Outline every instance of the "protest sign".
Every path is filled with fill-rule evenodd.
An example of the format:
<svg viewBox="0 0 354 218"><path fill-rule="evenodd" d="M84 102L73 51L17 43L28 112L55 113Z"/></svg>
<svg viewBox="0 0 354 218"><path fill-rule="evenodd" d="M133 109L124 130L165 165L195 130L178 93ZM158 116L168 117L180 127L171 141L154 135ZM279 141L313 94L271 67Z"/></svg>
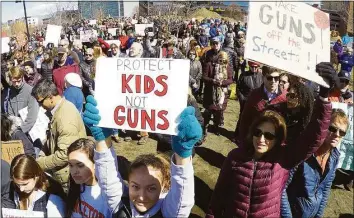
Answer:
<svg viewBox="0 0 354 218"><path fill-rule="evenodd" d="M108 31L108 33L112 34L112 36L116 36L116 30L119 28L109 28Z"/></svg>
<svg viewBox="0 0 354 218"><path fill-rule="evenodd" d="M321 85L328 87L327 83L315 72L315 67L317 63L330 61L330 50L329 15L303 2L285 2L281 1L265 2L255 2L251 1L249 5L248 24L245 48L245 58L257 61L289 72L295 75L315 82Z"/></svg>
<svg viewBox="0 0 354 218"><path fill-rule="evenodd" d="M48 129L49 118L46 116L45 111L46 113L45 109L42 108L44 107L40 107L38 114L37 119L35 123L29 132L30 133L28 133L32 140L33 141L37 140L35 139L40 139L42 142L46 140L47 137L46 133L47 128ZM26 107L18 111L22 120L25 121L27 117L28 112L28 108Z"/></svg>
<svg viewBox="0 0 354 218"><path fill-rule="evenodd" d="M134 19L132 19L131 22L133 25L138 23L138 20Z"/></svg>
<svg viewBox="0 0 354 218"><path fill-rule="evenodd" d="M105 31L107 28L105 25L101 25L99 26L100 30L101 30Z"/></svg>
<svg viewBox="0 0 354 218"><path fill-rule="evenodd" d="M173 135L177 135L178 116L186 107L187 103L189 72L190 65L189 60L175 59L135 58L113 58L99 57L96 66L95 91L95 97L97 100L97 106L100 112L101 120L99 126L104 127L129 130L152 132Z"/></svg>
<svg viewBox="0 0 354 218"><path fill-rule="evenodd" d="M44 218L44 212L38 211L21 210L17 209L2 208L2 217L5 218Z"/></svg>
<svg viewBox="0 0 354 218"><path fill-rule="evenodd" d="M1 158L10 164L14 157L15 157L20 154L24 154L24 150L22 141L20 140L13 140L11 141L1 141Z"/></svg>
<svg viewBox="0 0 354 218"><path fill-rule="evenodd" d="M149 27L153 27L153 24L135 24L135 32L137 36L144 36L145 34L145 29ZM149 33L150 33L152 32L153 34L153 30L150 30Z"/></svg>
<svg viewBox="0 0 354 218"><path fill-rule="evenodd" d="M89 20L89 25L96 25L97 21L98 20Z"/></svg>
<svg viewBox="0 0 354 218"><path fill-rule="evenodd" d="M53 43L55 47L58 47L58 45L60 38L62 27L63 26L52 25L48 24L47 27L45 39L44 43L43 43L45 47L48 43Z"/></svg>
<svg viewBox="0 0 354 218"><path fill-rule="evenodd" d="M336 102L332 102L332 108L339 108L343 110L347 115L349 119L349 126L347 132L345 136L342 140L340 146L338 148L340 152L340 156L338 166L338 168L342 168L342 169L354 171L354 152L353 131L353 105L351 105L343 103Z"/></svg>
<svg viewBox="0 0 354 218"><path fill-rule="evenodd" d="M106 44L107 43L110 45L114 43L115 44L118 46L121 44L120 40L106 40Z"/></svg>
<svg viewBox="0 0 354 218"><path fill-rule="evenodd" d="M8 37L2 37L1 40L2 41L1 54L2 54L10 52L10 45L9 47L10 38Z"/></svg>
<svg viewBox="0 0 354 218"><path fill-rule="evenodd" d="M90 42L90 38L97 38L98 34L96 30L86 30L84 31L80 31L80 40L83 42Z"/></svg>

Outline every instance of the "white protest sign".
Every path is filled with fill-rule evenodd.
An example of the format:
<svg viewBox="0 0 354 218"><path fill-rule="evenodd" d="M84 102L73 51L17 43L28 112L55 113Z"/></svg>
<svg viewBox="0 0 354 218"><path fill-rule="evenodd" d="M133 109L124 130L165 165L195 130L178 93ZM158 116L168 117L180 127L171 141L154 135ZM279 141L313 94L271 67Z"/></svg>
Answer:
<svg viewBox="0 0 354 218"><path fill-rule="evenodd" d="M93 37L91 38L95 38L99 35L98 34L96 30L87 30L83 31L80 31L80 40L83 42L90 42L90 38Z"/></svg>
<svg viewBox="0 0 354 218"><path fill-rule="evenodd" d="M131 23L133 24L137 24L138 22L138 20L134 19L132 19Z"/></svg>
<svg viewBox="0 0 354 218"><path fill-rule="evenodd" d="M106 40L105 42L109 44L110 45L114 43L115 44L118 46L120 46L121 43L120 40Z"/></svg>
<svg viewBox="0 0 354 218"><path fill-rule="evenodd" d="M315 71L315 67L317 63L330 61L330 50L329 15L303 2L285 2L281 1L265 2L255 2L251 1L249 5L248 24L245 48L245 58L254 60L289 72L295 75L315 82L321 85L328 86L324 80Z"/></svg>
<svg viewBox="0 0 354 218"><path fill-rule="evenodd" d="M113 58L99 57L96 66L95 89L95 97L97 101L97 106L100 112L101 120L98 126L111 128L159 133L173 135L177 134L178 115L186 108L187 103L189 72L190 65L189 60L175 59L135 58Z"/></svg>
<svg viewBox="0 0 354 218"><path fill-rule="evenodd" d="M42 108L44 107L40 107L39 110L36 122L35 123L29 132L29 134L32 140L34 141L39 138L42 142L46 140L47 136L46 134L46 130L48 129L49 118L46 116L45 111L46 113L45 109ZM27 107L26 107L18 111L22 120L25 121L27 117L28 111Z"/></svg>
<svg viewBox="0 0 354 218"><path fill-rule="evenodd" d="M40 218L44 218L44 212L36 211L21 210L17 209L2 208L2 217L5 218Z"/></svg>
<svg viewBox="0 0 354 218"><path fill-rule="evenodd" d="M2 45L1 50L1 54L7 53L10 52L9 41L10 43L10 38L8 37L3 37L2 39L1 37Z"/></svg>
<svg viewBox="0 0 354 218"><path fill-rule="evenodd" d="M89 23L87 24L92 25L96 25L97 21L98 20L89 20Z"/></svg>
<svg viewBox="0 0 354 218"><path fill-rule="evenodd" d="M45 46L49 43L53 43L55 47L58 47L58 45L60 38L62 27L63 26L52 25L48 24L47 27L44 44Z"/></svg>
<svg viewBox="0 0 354 218"><path fill-rule="evenodd" d="M354 171L354 152L353 131L353 105L351 105L343 103L336 102L332 102L332 108L339 108L343 110L347 115L349 119L349 126L347 132L345 136L342 140L339 148L340 152L340 157L339 159L338 168L342 168L342 169Z"/></svg>
<svg viewBox="0 0 354 218"><path fill-rule="evenodd" d="M112 36L116 36L116 30L119 28L109 28L108 31L108 33L112 34Z"/></svg>
<svg viewBox="0 0 354 218"><path fill-rule="evenodd" d="M153 27L153 24L135 24L135 34L138 36L144 36L145 34L145 29L148 27Z"/></svg>

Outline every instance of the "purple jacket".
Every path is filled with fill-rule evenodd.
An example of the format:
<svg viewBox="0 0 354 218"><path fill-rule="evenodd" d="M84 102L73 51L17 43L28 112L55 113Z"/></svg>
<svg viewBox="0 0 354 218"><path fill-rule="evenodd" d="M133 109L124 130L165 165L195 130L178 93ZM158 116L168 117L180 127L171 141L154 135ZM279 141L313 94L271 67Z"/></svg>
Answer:
<svg viewBox="0 0 354 218"><path fill-rule="evenodd" d="M293 167L310 157L324 141L330 123L331 109L331 104L317 99L311 122L298 138L292 143L288 145L275 147L259 160L253 160L253 146L251 145L235 149L230 152L222 167L210 204L209 210L206 216L207 218L222 217L252 217L256 218L273 217L280 217L280 201L282 192L289 175L289 171Z"/></svg>

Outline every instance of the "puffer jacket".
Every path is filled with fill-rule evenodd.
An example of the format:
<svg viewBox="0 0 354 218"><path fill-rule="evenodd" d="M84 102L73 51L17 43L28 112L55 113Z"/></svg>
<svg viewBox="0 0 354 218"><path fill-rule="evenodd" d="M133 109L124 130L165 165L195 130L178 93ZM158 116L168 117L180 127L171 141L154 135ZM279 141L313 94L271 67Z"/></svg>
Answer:
<svg viewBox="0 0 354 218"><path fill-rule="evenodd" d="M240 101L244 101L244 103L247 99L252 90L259 88L263 83L263 75L260 73L254 73L250 71L247 71L243 73L242 72L238 80L238 82L236 88L236 93L239 100Z"/></svg>
<svg viewBox="0 0 354 218"><path fill-rule="evenodd" d="M41 74L44 79L48 79L52 81L53 79L53 64L55 63L42 62L41 67Z"/></svg>
<svg viewBox="0 0 354 218"><path fill-rule="evenodd" d="M336 147L330 153L324 174L322 176L321 168L315 156L313 155L307 160L291 171L289 180L292 178L286 192L289 195L282 197L281 208L281 213L282 217L301 217L305 218L314 217L323 217L324 209L325 209L330 192L332 183L334 179L340 153Z"/></svg>
<svg viewBox="0 0 354 218"><path fill-rule="evenodd" d="M304 132L291 144L282 146L277 145L260 159L256 161L253 157L254 149L252 144L248 144L232 150L225 161L219 175L210 204L209 210L206 216L207 218L222 217L251 217L255 218L274 217L280 217L280 201L282 192L289 175L289 171L294 167L312 155L324 141L330 123L331 109L331 104L318 99L316 103L311 121Z"/></svg>
<svg viewBox="0 0 354 218"><path fill-rule="evenodd" d="M85 96L94 94L94 74L92 71L93 67L94 67L96 62L94 61L88 63L85 61L84 61L80 63L80 68L82 77L83 87L83 92Z"/></svg>

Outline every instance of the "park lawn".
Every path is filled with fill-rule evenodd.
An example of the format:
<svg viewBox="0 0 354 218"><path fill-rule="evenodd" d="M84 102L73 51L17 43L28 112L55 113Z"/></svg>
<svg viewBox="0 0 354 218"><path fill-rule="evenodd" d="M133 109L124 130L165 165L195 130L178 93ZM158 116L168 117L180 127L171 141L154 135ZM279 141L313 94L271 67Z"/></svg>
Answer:
<svg viewBox="0 0 354 218"><path fill-rule="evenodd" d="M230 100L225 115L225 125L221 136L216 136L212 133L208 133L207 141L200 147L196 148L196 154L193 160L195 175L195 206L194 206L190 217L204 217L211 196L223 162L226 156L236 145L231 142L231 138L233 134L239 114L239 106L238 102L234 100ZM341 189L332 189L330 197L326 208L324 217L353 217L353 191L348 191ZM118 156L124 156L129 161L134 160L138 155L148 153L157 153L157 144L155 140L149 139L148 143L144 145L137 145L137 141L127 142L123 142L119 144L113 144ZM171 151L166 154L171 156ZM121 163L120 169L123 165Z"/></svg>

